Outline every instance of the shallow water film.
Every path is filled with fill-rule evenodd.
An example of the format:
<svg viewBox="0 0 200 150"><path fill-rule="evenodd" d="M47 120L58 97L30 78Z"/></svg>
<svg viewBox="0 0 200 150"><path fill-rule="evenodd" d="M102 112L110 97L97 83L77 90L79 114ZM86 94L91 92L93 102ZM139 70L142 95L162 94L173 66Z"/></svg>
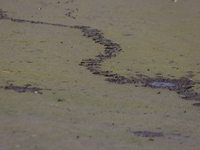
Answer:
<svg viewBox="0 0 200 150"><path fill-rule="evenodd" d="M176 85L172 83L160 82L151 82L153 83L148 83L153 86L160 87L160 86L163 87L169 87L167 86L171 87L169 86L174 86Z"/></svg>

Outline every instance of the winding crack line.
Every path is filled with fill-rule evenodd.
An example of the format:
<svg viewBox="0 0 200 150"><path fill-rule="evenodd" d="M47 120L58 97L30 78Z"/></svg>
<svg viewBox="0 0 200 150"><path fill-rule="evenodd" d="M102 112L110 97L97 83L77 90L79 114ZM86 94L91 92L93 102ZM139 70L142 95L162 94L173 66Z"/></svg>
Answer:
<svg viewBox="0 0 200 150"><path fill-rule="evenodd" d="M95 58L83 59L80 63L79 65L85 67L93 73L92 74L105 76L107 78L104 80L111 82L121 84L131 83L133 84L142 83L143 88L144 87L161 88L165 88L169 90L174 91L178 94L182 95L181 98L188 100L195 100L200 101L200 93L196 93L191 90L192 87L196 84L200 84L199 82L194 82L188 78L182 77L179 79L174 79L159 77L155 78L151 78L145 75L140 74L142 76L138 79L134 77L125 77L111 71L103 71L101 68L101 63L105 60L110 59L117 56L118 53L122 50L119 44L105 38L100 30L96 29L92 29L91 27L87 26L81 26L77 25L73 26L60 24L49 23L40 21L36 21L19 19L7 17L6 11L2 11L0 8L0 19L10 20L11 21L21 23L26 23L39 24L56 26L61 27L66 27L80 30L83 32L83 36L87 36L85 37L90 38L96 43L98 43L105 46L105 49L103 54L98 54L100 55L95 56Z"/></svg>

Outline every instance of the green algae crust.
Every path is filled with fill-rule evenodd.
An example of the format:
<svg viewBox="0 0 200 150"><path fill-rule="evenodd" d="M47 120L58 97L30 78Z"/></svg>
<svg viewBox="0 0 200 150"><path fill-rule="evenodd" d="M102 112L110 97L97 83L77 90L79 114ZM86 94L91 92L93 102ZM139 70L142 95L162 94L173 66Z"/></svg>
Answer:
<svg viewBox="0 0 200 150"><path fill-rule="evenodd" d="M133 84L121 85L106 82L104 77L92 74L85 68L78 65L82 59L91 58L103 51L103 46L96 44L90 39L85 38L79 30L50 26L11 22L7 20L0 20L1 30L0 38L1 42L0 48L1 52L0 59L0 86L11 84L23 86L28 83L38 87L53 89L49 91L45 91L41 94L27 92L23 93L8 90L0 89L0 137L1 141L0 149L117 149L198 149L200 136L199 123L199 108L192 106L193 101L186 101L180 98L176 93L162 89L155 89L140 87L136 88ZM156 0L150 1L134 1L126 0L122 2L118 1L114 5L112 0L98 2L89 0L83 1L78 0L73 2L59 1L60 3L53 1L19 1L14 3L10 1L0 1L1 7L9 17L72 25L85 25L102 30L105 37L119 43L123 50L117 57L106 61L102 65L102 70L110 70L121 75L132 76L136 71L154 77L156 73L162 73L165 78L169 74L177 78L187 76L187 71L193 71L195 75L191 79L195 81L199 81L199 51L199 25L197 7L198 1L193 0L190 4L193 9L188 8L189 3L185 1L174 3L170 1L161 2ZM133 134L132 131L140 131L163 132L164 137L139 137ZM64 14L68 12L67 8L74 11L73 15L77 19L69 18Z"/></svg>

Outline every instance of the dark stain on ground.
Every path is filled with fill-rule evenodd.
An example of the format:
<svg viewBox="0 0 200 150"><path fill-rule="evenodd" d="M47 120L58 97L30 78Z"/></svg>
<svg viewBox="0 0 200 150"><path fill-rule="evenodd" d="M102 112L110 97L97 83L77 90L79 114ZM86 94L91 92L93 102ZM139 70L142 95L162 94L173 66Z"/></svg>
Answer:
<svg viewBox="0 0 200 150"><path fill-rule="evenodd" d="M27 92L31 92L41 94L43 93L39 91L44 90L51 90L49 89L44 89L36 87L31 87L30 88L31 84L27 84L23 86L15 86L12 84L8 85L4 86L6 87L0 87L0 88L4 88L6 90L13 90L20 93Z"/></svg>
<svg viewBox="0 0 200 150"><path fill-rule="evenodd" d="M122 50L119 44L105 38L100 30L96 29L93 29L88 26L80 26L78 25L72 26L60 24L56 24L38 21L25 20L21 19L9 18L5 13L7 12L0 10L0 19L4 19L14 21L12 22L25 23L42 24L47 25L51 25L61 27L66 27L76 29L78 29L82 31L84 36L91 39L96 43L103 45L105 47L103 53L95 56L95 58L83 59L80 63L79 65L85 67L91 72L96 75L106 76L106 81L119 84L135 84L136 88L138 85L136 84L142 84L143 87L159 88L163 88L167 89L171 91L175 91L178 94L180 94L182 99L189 100L193 100L200 101L200 93L196 93L192 88L195 84L200 84L199 82L195 82L186 77L182 77L178 79L163 78L162 76L156 76L155 78L152 78L142 74L139 74L135 75L139 78L132 77L128 77L122 76L118 74L108 70L104 71L101 68L101 63L108 59L110 59L117 56ZM18 92L21 92L29 90L31 91L43 90L39 88L37 89L31 88L25 87L27 86L21 87L10 85L5 88L6 89L12 89ZM147 134L151 135L151 132L143 131L138 132L137 134ZM189 76L193 76L193 72L189 71L188 70ZM197 104L192 104L195 106L199 106L199 103L195 103ZM160 73L156 74L160 75Z"/></svg>
<svg viewBox="0 0 200 150"><path fill-rule="evenodd" d="M194 103L193 106L200 107L200 103Z"/></svg>
<svg viewBox="0 0 200 150"><path fill-rule="evenodd" d="M144 137L162 137L165 135L161 132L157 132L143 131L131 131L131 133L135 133L133 134L139 136Z"/></svg>

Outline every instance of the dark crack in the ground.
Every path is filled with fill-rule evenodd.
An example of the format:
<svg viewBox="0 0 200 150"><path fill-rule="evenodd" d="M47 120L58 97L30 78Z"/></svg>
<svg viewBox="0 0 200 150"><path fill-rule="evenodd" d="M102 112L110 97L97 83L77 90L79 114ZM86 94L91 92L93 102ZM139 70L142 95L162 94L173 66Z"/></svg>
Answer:
<svg viewBox="0 0 200 150"><path fill-rule="evenodd" d="M41 90L45 90L43 89L38 87L31 87L30 88L31 84L27 84L23 86L15 86L12 84L8 85L4 86L6 87L0 87L0 88L4 88L6 90L13 90L20 93L27 92L31 92L35 93L42 94ZM46 90L48 89L44 89Z"/></svg>
<svg viewBox="0 0 200 150"><path fill-rule="evenodd" d="M102 53L97 55L93 58L84 59L78 64L81 66L85 67L91 72L95 75L99 75L104 76L106 77L106 81L119 84L135 84L136 88L138 84L142 84L143 87L160 88L164 88L175 92L180 95L181 98L187 100L193 100L200 101L200 93L196 93L192 88L193 88L195 84L200 84L199 82L195 82L186 77L182 77L178 79L174 79L159 77L152 78L145 75L139 74L138 78L131 76L133 77L128 77L122 76L117 73L113 73L112 71L108 70L105 71L101 69L101 63L108 59L110 59L117 56L122 50L122 49L119 44L108 39L104 37L103 33L100 30L96 29L92 29L91 27L87 26L78 26L80 25L71 26L67 25L50 23L38 21L25 20L21 19L11 18L6 15L6 11L2 11L0 8L0 19L4 19L20 23L26 23L39 24L56 26L61 27L65 27L82 30L83 36L84 36L93 40L95 43L103 45L105 47L103 52ZM198 106L199 108L199 103L196 103L192 105L194 106ZM12 85L11 87L7 86L12 89ZM28 89L30 88L26 88L26 90Z"/></svg>

